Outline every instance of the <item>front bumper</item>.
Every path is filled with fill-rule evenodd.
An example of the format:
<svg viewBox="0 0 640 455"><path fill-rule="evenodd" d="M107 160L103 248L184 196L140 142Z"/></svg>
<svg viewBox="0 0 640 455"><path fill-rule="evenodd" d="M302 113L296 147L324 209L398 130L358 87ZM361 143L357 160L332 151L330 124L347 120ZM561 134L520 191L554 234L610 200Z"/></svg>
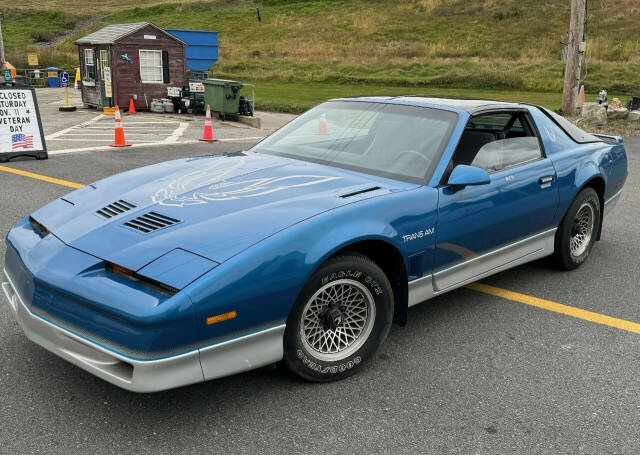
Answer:
<svg viewBox="0 0 640 455"><path fill-rule="evenodd" d="M4 274L5 281L1 285L12 313L29 339L75 365L121 388L135 392L156 392L233 374L273 363L281 359L283 354L282 341L284 330L284 324L280 325L170 357L148 360L135 359L112 350L44 318L31 311L21 297L6 270Z"/></svg>

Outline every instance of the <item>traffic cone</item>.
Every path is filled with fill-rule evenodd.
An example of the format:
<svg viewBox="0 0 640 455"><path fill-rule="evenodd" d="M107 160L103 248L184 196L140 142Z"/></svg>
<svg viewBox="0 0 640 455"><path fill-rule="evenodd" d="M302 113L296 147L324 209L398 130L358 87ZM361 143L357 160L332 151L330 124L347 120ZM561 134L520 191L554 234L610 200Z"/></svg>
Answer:
<svg viewBox="0 0 640 455"><path fill-rule="evenodd" d="M136 113L135 108L133 97L131 97L130 100L128 112L129 114L133 114Z"/></svg>
<svg viewBox="0 0 640 455"><path fill-rule="evenodd" d="M323 135L327 135L328 134L327 129L327 125L326 114L322 113L320 117L318 125L318 129L317 134Z"/></svg>
<svg viewBox="0 0 640 455"><path fill-rule="evenodd" d="M118 105L115 108L114 120L115 118L115 138L114 143L108 145L114 147L126 147L131 145L125 141L124 131L121 122L121 116Z"/></svg>
<svg viewBox="0 0 640 455"><path fill-rule="evenodd" d="M202 138L198 139L201 141L212 142L219 140L213 137L213 128L211 118L211 114L210 107L211 106L207 105L206 114Z"/></svg>

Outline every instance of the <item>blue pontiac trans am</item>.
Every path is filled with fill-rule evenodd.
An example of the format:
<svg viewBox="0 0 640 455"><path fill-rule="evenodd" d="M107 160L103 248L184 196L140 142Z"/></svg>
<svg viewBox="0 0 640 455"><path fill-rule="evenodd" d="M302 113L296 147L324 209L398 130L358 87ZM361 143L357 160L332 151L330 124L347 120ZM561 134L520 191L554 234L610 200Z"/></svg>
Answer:
<svg viewBox="0 0 640 455"><path fill-rule="evenodd" d="M586 260L600 235L604 216L615 206L627 176L627 158L621 137L588 134L556 114L538 106L505 102L414 97L372 97L332 100L310 110L246 151L164 162L115 175L58 198L16 224L8 234L2 287L10 308L29 339L70 362L122 388L138 392L157 391L213 379L279 362L304 379L324 382L349 376L371 358L385 339L393 322L405 324L409 306L509 268L550 255L559 269L574 269Z"/></svg>

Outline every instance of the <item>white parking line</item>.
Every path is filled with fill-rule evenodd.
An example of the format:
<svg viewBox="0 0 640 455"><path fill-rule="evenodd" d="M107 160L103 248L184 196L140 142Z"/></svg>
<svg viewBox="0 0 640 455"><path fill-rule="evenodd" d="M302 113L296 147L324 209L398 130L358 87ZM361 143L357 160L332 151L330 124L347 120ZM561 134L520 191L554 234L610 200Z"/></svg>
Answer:
<svg viewBox="0 0 640 455"><path fill-rule="evenodd" d="M153 120L145 121L129 121L123 120L122 123L124 125L138 125L143 124L141 125L158 124L177 124L182 123L177 120L169 121L163 120L165 121L157 121Z"/></svg>
<svg viewBox="0 0 640 455"><path fill-rule="evenodd" d="M175 128L171 126L155 126L151 127L147 126L131 126L127 124L122 126L123 128L130 129L143 129L164 130L168 130L173 131ZM79 129L83 130L113 130L114 125L110 124L107 126L86 126Z"/></svg>
<svg viewBox="0 0 640 455"><path fill-rule="evenodd" d="M86 147L71 149L55 150L47 152L50 155L58 155L74 153L80 152L99 151L114 151L114 148L104 145L100 145L98 146ZM122 151L127 150L133 148L137 148L155 146L161 145L161 142L146 142L144 143L137 143L125 148L119 150ZM190 142L196 142L195 140ZM188 141L183 143L189 143Z"/></svg>
<svg viewBox="0 0 640 455"><path fill-rule="evenodd" d="M189 123L170 119L149 119L140 118L133 120L124 120L123 125L126 135L135 141L139 140L145 145L164 141L168 143L176 143L188 128ZM53 133L44 138L48 141L85 142L105 142L112 141L114 125L113 120L103 113L89 120ZM80 150L95 150L97 146L80 147ZM103 148L103 145L97 145L98 148Z"/></svg>
<svg viewBox="0 0 640 455"><path fill-rule="evenodd" d="M175 129L171 135L164 139L163 143L176 143L178 140L184 133L187 129L189 125L189 124L185 122L181 122L178 127L178 128Z"/></svg>
<svg viewBox="0 0 640 455"><path fill-rule="evenodd" d="M53 150L48 152L49 155L59 155L79 152L98 151L105 151L109 150L113 151L114 149L108 146L102 145L87 147L58 150ZM260 136L256 137L249 137L227 138L219 139L219 142L248 142L263 139L264 136ZM146 142L144 143L136 143L125 149L158 146L164 145L167 143L159 142ZM174 145L185 145L198 143L202 143L197 140L186 140L173 143Z"/></svg>
<svg viewBox="0 0 640 455"><path fill-rule="evenodd" d="M53 133L45 136L45 141L51 140L56 138L74 129L90 125L96 122L102 118L105 117L104 114L101 114L87 121L59 131Z"/></svg>
<svg viewBox="0 0 640 455"><path fill-rule="evenodd" d="M64 140L67 138L79 138L86 137L89 141L92 137L101 136L109 136L114 137L114 132L99 132L94 133L68 133L65 137L55 138L51 140ZM125 129L126 136L134 136L147 135L158 136L157 132L129 132Z"/></svg>
<svg viewBox="0 0 640 455"><path fill-rule="evenodd" d="M105 142L114 142L114 138L112 134L111 137L103 138L79 138L81 139L75 138L59 138L53 139L53 141L86 142L96 142L100 141ZM141 138L145 142L149 142L162 143L162 141L156 140L157 141L152 141Z"/></svg>

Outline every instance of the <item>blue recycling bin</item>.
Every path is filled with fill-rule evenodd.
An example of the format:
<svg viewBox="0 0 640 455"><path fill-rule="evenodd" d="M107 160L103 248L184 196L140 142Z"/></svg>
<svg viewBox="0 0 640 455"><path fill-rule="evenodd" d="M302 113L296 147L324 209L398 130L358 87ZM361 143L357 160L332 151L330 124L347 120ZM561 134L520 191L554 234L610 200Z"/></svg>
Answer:
<svg viewBox="0 0 640 455"><path fill-rule="evenodd" d="M48 85L50 87L59 87L59 81L58 76L59 68L57 67L47 67L46 70L47 71Z"/></svg>

